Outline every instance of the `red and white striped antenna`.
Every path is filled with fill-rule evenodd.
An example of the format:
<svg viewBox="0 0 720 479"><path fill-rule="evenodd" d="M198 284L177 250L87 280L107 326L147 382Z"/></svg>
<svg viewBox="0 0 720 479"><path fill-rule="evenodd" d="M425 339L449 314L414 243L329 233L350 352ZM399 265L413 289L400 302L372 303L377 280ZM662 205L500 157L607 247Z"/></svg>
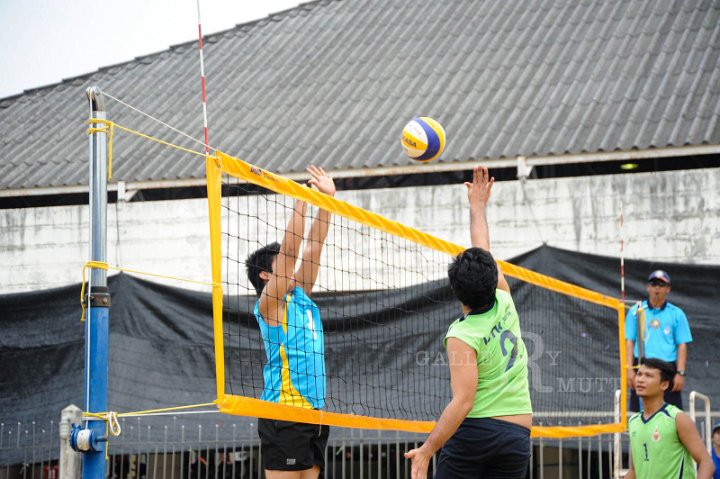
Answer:
<svg viewBox="0 0 720 479"><path fill-rule="evenodd" d="M623 205L621 200L620 207L619 227L620 237L620 279L621 299L624 306L625 303L625 281L624 258L624 220Z"/></svg>
<svg viewBox="0 0 720 479"><path fill-rule="evenodd" d="M206 94L206 84L204 68L203 45L203 39L201 23L200 4L200 0L196 0L197 8L198 29L199 39L199 50L200 62L201 82L202 98L203 120L204 134L205 150L206 154L209 154L209 134L207 117Z"/></svg>

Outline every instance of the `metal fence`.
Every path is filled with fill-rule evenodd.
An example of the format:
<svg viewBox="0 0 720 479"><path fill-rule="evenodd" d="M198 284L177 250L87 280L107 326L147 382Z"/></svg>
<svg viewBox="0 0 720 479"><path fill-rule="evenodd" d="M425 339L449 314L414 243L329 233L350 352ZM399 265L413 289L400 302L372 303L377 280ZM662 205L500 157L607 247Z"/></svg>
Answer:
<svg viewBox="0 0 720 479"><path fill-rule="evenodd" d="M256 426L245 427L230 439L216 439L215 434L196 427L186 429L180 440L156 440L158 425L145 425L142 420L124 428L123 436L111 439L106 477L113 479L262 479L262 458L257 437ZM389 479L410 478L410 465L402 453L420 445L426 436L397 433L393 441L384 434L372 431L340 430L332 433L325 452L326 467L324 477L328 479ZM534 440L529 478L601 478L612 477L612 435L561 441ZM0 450L0 479L58 479L58 455L60 441L56 425L51 423L44 427L20 424L0 426L3 439ZM11 454L21 458L20 462L11 463L4 459ZM162 432L171 429L170 425L161 427Z"/></svg>
<svg viewBox="0 0 720 479"><path fill-rule="evenodd" d="M162 418L133 418L122 422L123 434L110 440L106 477L111 479L263 479L261 454L256 425L251 422L229 423L226 416L209 428L213 421L194 422L187 417L178 416ZM325 479L391 479L410 478L410 465L402 454L419 445L426 436L405 433L343 429L333 429L325 454L326 464ZM562 440L534 439L528 479L600 479L621 477L628 462L628 434L619 434ZM50 421L46 424L0 423L0 479L59 479L58 459L60 449L59 422ZM707 432L713 416L706 402L704 412L695 419L702 435L708 442ZM703 400L704 396L697 393L690 398ZM696 413L693 405L691 415ZM614 420L611 413L608 421Z"/></svg>

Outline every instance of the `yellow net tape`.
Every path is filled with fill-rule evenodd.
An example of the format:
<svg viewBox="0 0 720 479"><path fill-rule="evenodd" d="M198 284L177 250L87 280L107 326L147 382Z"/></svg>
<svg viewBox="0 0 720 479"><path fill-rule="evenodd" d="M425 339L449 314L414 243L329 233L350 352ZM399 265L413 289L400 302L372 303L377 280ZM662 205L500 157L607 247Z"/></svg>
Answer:
<svg viewBox="0 0 720 479"><path fill-rule="evenodd" d="M464 251L465 247L449 242L348 203L303 186L291 180L253 166L241 160L217 151L217 160L214 162L221 171L232 176L281 194L305 201L317 207L346 218L407 240L450 255L455 256ZM497 260L503 272L507 275L541 287L615 309L622 308L620 299L610 297L503 261Z"/></svg>
<svg viewBox="0 0 720 479"><path fill-rule="evenodd" d="M319 192L216 150L216 156L207 156L206 160L211 237L211 250L213 282L213 305L218 405L221 412L247 415L249 410L255 416L273 419L302 420L337 426L378 429L398 429L414 432L428 432L433 428L434 422L384 419L319 411L311 411L249 398L224 394L224 354L222 317L223 295L221 280L221 262L222 258L220 220L221 175L226 174L283 195L298 199L337 215L441 252L454 256L464 251L464 247L441 239ZM533 437L561 438L613 433L623 431L625 427L626 408L624 328L624 305L620 300L502 261L497 261L505 274L528 283L616 310L618 314L618 328L621 380L621 422L571 427L533 427Z"/></svg>

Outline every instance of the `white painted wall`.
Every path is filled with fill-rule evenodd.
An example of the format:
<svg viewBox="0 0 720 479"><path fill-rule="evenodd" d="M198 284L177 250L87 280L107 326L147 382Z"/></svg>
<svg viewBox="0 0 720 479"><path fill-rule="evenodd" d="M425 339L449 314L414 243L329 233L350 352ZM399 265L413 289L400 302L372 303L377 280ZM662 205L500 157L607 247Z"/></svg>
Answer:
<svg viewBox="0 0 720 479"><path fill-rule="evenodd" d="M488 214L494 252L498 258L508 258L536 247L545 242L553 246L583 252L614 256L619 254L619 211L624 208L627 258L720 265L720 168L700 170L540 180L528 180L524 186L518 181L497 183ZM198 200L111 204L108 211L108 259L110 264L197 280L210 281L207 211L206 200ZM86 206L0 210L0 294L51 288L80 282L82 266L88 257L88 215ZM465 187L459 185L338 192L339 198L450 241L468 246L469 240ZM341 227L330 234L324 264L349 270L362 270L366 281L351 281L350 276L321 271L319 287L331 289L377 287L381 284L403 285L418 279L413 273L394 275L379 262L368 260L369 256L388 259L394 255L387 251L377 252L375 247L380 244L363 237L350 238ZM240 232L244 239L238 243L228 243L234 255L243 258L257 243L281 239L274 227L258 229L254 220L250 226L230 224L231 231ZM277 227L283 228L286 219L284 209L271 207L259 212ZM404 263L417 270L417 264L428 264L428 258L409 253L402 256ZM431 278L442 274L445 257L433 254ZM240 266L230 271L245 283L245 275ZM240 207L254 209L257 202L241 200ZM346 253L342 260L332 257L341 246ZM357 257L346 256L349 248L360 251ZM170 281L174 285L197 289L194 285Z"/></svg>

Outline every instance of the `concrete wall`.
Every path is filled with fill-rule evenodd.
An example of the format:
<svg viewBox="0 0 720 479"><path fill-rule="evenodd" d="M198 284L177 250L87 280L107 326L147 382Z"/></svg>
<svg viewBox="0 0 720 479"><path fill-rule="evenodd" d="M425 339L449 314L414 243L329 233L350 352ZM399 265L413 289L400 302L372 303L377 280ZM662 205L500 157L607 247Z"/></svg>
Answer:
<svg viewBox="0 0 720 479"><path fill-rule="evenodd" d="M489 215L493 250L498 258L508 258L545 243L561 248L616 257L619 253L619 214L622 206L625 220L626 258L720 265L720 168L709 169L641 174L585 177L496 183ZM108 263L130 268L205 281L210 281L207 211L205 199L138 203L119 203L108 207ZM88 215L86 206L0 210L0 294L44 289L80 282L82 266L88 257ZM319 286L327 289L380 287L385 284L401 285L420 280L418 264L430 265L428 279L442 275L446 257L421 251L412 251L366 235L350 235L345 227L336 226L330 235L324 263L337 271L321 270ZM338 192L339 198L466 247L469 241L465 187L461 185ZM281 239L277 228L284 228L286 209L272 202L260 204L242 199L229 207L253 212L250 219L223 220L230 235L223 241L234 257L242 259L259 244ZM412 271L398 275L383 266L397 257ZM246 287L242 265L230 263L230 275L241 277L240 288ZM269 225L259 227L254 216L265 217ZM202 287L172 281L168 284L197 289ZM341 274L339 270L362 271L361 275Z"/></svg>

